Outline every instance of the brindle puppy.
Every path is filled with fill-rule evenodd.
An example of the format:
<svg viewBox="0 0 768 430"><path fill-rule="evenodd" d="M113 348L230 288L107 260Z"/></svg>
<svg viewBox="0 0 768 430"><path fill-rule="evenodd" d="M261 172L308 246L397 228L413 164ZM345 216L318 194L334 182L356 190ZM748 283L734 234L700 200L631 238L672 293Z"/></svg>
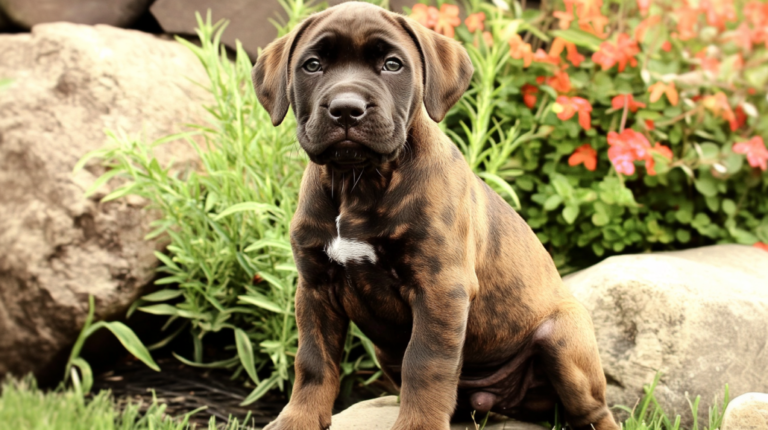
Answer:
<svg viewBox="0 0 768 430"><path fill-rule="evenodd" d="M384 373L401 388L401 409L394 430L447 430L454 409L490 411L524 419L539 419L551 411L558 400L563 403L567 419L575 429L618 429L605 403L605 382L589 315L563 285L553 262L533 232L514 210L470 170L463 156L436 125L468 87L474 69L465 50L456 42L428 30L412 20L364 3L346 3L309 17L291 33L265 48L252 72L258 98L277 126L292 105L298 124L298 140L312 162L306 168L291 231L292 246L300 277L295 301L300 346L295 360L296 379L292 400L267 430L318 430L330 427L332 406L339 389L339 364L350 319L373 341Z"/></svg>

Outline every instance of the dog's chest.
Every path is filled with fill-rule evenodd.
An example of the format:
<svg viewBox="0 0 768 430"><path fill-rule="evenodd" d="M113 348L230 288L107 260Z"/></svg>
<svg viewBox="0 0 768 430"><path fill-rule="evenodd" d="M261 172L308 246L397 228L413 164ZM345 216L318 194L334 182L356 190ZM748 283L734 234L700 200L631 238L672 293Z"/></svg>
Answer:
<svg viewBox="0 0 768 430"><path fill-rule="evenodd" d="M362 263L367 262L375 265L378 262L379 258L372 244L367 241L356 238L349 235L345 237L342 233L342 214L336 218L336 235L331 241L327 243L324 250L329 259L345 267L352 263Z"/></svg>

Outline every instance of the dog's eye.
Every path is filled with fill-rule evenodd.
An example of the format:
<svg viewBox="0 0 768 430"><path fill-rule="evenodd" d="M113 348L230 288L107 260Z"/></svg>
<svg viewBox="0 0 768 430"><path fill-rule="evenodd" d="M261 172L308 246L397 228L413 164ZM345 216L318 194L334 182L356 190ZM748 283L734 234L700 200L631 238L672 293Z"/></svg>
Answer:
<svg viewBox="0 0 768 430"><path fill-rule="evenodd" d="M390 58L385 61L384 65L383 70L393 72L400 70L402 67L402 63L398 60L394 58Z"/></svg>
<svg viewBox="0 0 768 430"><path fill-rule="evenodd" d="M318 71L321 70L321 66L320 62L316 59L309 59L303 66L304 69L308 72L313 73Z"/></svg>

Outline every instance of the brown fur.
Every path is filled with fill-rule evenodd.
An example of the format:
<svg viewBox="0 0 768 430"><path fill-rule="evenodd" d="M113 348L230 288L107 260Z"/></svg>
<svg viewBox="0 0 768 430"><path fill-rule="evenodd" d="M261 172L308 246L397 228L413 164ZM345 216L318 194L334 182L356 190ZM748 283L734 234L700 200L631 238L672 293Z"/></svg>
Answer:
<svg viewBox="0 0 768 430"><path fill-rule="evenodd" d="M460 152L435 124L460 97L471 79L472 65L460 44L431 32L409 19L366 4L348 3L310 17L291 33L267 47L253 69L258 98L278 125L291 105L297 117L299 142L312 159L305 173L290 235L300 277L295 304L300 346L296 359L296 383L291 401L267 430L312 430L328 428L339 382L339 364L350 319L375 343L383 371L401 390L401 409L394 430L447 430L452 415L458 410L492 411L523 419L542 419L561 401L572 428L618 429L605 403L605 384L590 317L563 285L552 260L529 227L512 208L471 171ZM375 249L376 261L330 262L325 249L338 234ZM341 125L329 112L328 103L343 93L352 93L368 104L360 118ZM380 69L386 55L394 55L405 64L399 72L387 74ZM353 159L365 158L358 167L339 163L350 140L362 144L353 148ZM309 74L303 67L308 58L320 58L323 71Z"/></svg>

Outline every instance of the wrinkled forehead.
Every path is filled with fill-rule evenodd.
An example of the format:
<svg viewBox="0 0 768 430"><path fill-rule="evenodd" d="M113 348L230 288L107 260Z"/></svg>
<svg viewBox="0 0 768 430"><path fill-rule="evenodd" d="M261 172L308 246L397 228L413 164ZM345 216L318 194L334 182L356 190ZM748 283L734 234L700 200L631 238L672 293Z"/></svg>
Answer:
<svg viewBox="0 0 768 430"><path fill-rule="evenodd" d="M398 51L403 55L411 57L418 51L415 44L409 35L397 20L396 15L382 9L366 3L347 3L330 9L318 17L305 31L296 48L295 57L301 57L307 53L357 56L387 52Z"/></svg>

